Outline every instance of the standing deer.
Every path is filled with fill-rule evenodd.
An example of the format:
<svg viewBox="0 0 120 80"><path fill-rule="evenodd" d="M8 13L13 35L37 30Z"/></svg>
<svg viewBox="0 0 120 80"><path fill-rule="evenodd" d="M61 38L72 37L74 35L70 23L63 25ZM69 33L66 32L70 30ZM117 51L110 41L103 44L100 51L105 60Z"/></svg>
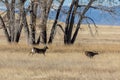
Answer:
<svg viewBox="0 0 120 80"><path fill-rule="evenodd" d="M41 54L45 55L45 53L48 48L46 45L45 47L41 49L34 47L32 48L32 52L29 53L33 55L34 54Z"/></svg>

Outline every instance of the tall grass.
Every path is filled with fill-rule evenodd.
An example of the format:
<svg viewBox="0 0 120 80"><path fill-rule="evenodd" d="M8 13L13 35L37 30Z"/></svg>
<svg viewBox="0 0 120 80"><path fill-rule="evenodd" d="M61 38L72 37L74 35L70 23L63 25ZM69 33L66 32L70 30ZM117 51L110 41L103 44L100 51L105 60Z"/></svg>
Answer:
<svg viewBox="0 0 120 80"><path fill-rule="evenodd" d="M46 55L47 56L35 54L37 55L29 55L29 51L30 52L32 47L21 40L19 44L9 44L5 42L5 37L4 37L2 32L0 32L0 80L120 80L120 49L120 45L119 41L120 39L118 36L120 33L120 28L116 27L112 28L104 27L106 28L99 28L99 35L92 37L88 34L90 33L86 31L83 31L87 28L83 28L84 30L79 33L79 35L75 44L73 45L69 45L67 46L62 43L58 33L56 39L55 37L55 41L52 45L48 45L49 48L46 53ZM83 52L88 50L91 51L98 51L99 55L94 56L93 58L88 58ZM45 46L41 45L38 45L40 46L35 46L41 48Z"/></svg>

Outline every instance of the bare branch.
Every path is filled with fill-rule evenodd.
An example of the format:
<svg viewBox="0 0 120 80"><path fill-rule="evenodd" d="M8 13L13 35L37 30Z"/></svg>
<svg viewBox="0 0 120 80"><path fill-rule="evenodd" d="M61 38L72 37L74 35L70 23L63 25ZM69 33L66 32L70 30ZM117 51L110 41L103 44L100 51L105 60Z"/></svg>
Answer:
<svg viewBox="0 0 120 80"><path fill-rule="evenodd" d="M85 18L86 18L92 21L95 27L97 28L97 26L93 19L87 16L82 17Z"/></svg>
<svg viewBox="0 0 120 80"><path fill-rule="evenodd" d="M9 43L10 41L9 33L8 32L5 24L2 17L1 16L0 14L0 20L2 24L3 29Z"/></svg>
<svg viewBox="0 0 120 80"><path fill-rule="evenodd" d="M90 6L90 8L97 9L103 11L109 12L115 14L116 14L114 10L115 9L110 8L112 7L108 7L100 5L98 6ZM78 5L78 7L86 7L88 5Z"/></svg>
<svg viewBox="0 0 120 80"><path fill-rule="evenodd" d="M58 24L55 26L59 26L65 35L65 32L62 26L63 25Z"/></svg>
<svg viewBox="0 0 120 80"><path fill-rule="evenodd" d="M93 30L92 32L91 26L88 20L86 20L87 23L91 34L94 38Z"/></svg>
<svg viewBox="0 0 120 80"><path fill-rule="evenodd" d="M63 14L68 14L68 12L66 10L62 9L61 8L61 12L65 13ZM53 6L50 7L56 11L59 10L57 9Z"/></svg>
<svg viewBox="0 0 120 80"><path fill-rule="evenodd" d="M87 19L88 19L93 22L95 29L95 34L99 33L98 32L97 28L98 28L96 24L92 18L85 16L83 17ZM85 21L88 23L88 27L89 27L92 34L93 34L91 29L90 24L88 20Z"/></svg>

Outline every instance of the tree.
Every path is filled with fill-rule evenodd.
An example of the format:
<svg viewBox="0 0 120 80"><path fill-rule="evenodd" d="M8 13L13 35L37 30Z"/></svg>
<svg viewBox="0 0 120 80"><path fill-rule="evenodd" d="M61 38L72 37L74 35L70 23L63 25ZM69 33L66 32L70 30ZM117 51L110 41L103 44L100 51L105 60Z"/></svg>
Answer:
<svg viewBox="0 0 120 80"><path fill-rule="evenodd" d="M76 12L78 5L77 7L78 3L78 0L76 1L77 0L72 0L72 2L69 9L66 20L65 32L64 37L64 43L66 44L70 44L71 42L72 29L73 29L74 20Z"/></svg>
<svg viewBox="0 0 120 80"><path fill-rule="evenodd" d="M15 36L16 34L15 38L16 36L15 41L16 42L18 43L19 42L22 29L24 27L25 32L27 36L27 42L29 42L29 30L27 21L26 16L25 7L24 9L24 4L26 0L20 0L17 5L20 5L18 6L19 10L19 17L17 21L17 24L15 24L19 26L17 27L16 25L16 33Z"/></svg>
<svg viewBox="0 0 120 80"><path fill-rule="evenodd" d="M32 44L36 44L36 36L35 38L36 34L36 27L35 29L36 25L36 20L37 12L38 4L34 3L39 1L34 0L31 0L30 7L30 43Z"/></svg>
<svg viewBox="0 0 120 80"><path fill-rule="evenodd" d="M45 44L47 43L47 22L49 14L50 9L53 2L53 0L41 0L40 3L41 10L40 8L41 12L41 14L40 25L41 31L39 35L39 37L37 41L37 42L41 42ZM40 39L41 36L41 41Z"/></svg>
<svg viewBox="0 0 120 80"><path fill-rule="evenodd" d="M79 29L82 21L85 15L85 14L89 9L93 3L94 2L97 0L90 0L89 2L82 12L80 17L75 31L71 40L72 45L75 41L78 34Z"/></svg>
<svg viewBox="0 0 120 80"><path fill-rule="evenodd" d="M60 3L59 7L58 8L57 12L54 23L53 24L51 31L50 36L48 43L52 43L53 39L54 39L55 31L57 26L56 26L58 22L59 15L62 7L65 0L61 0Z"/></svg>
<svg viewBox="0 0 120 80"><path fill-rule="evenodd" d="M2 19L2 15L0 18L3 25L2 24L4 31L4 32L8 41L8 42L13 43L13 42L18 43L19 41L20 36L22 28L23 22L22 24L23 20L22 16L23 10L25 8L23 8L25 0L24 2L22 1L20 1L20 4L21 8L19 8L20 12L19 15L19 19L16 19L15 10L15 6L16 0L11 0L9 3L8 0L4 0L6 1L3 1L7 9L6 15L5 18L7 22L6 24L3 17Z"/></svg>
<svg viewBox="0 0 120 80"><path fill-rule="evenodd" d="M60 3L58 7L57 12L54 23L53 23L49 39L48 43L52 43L54 38L55 33L57 26L61 28L64 34L64 44L74 44L75 41L78 35L79 30L83 20L86 19L88 19L92 21L95 26L96 26L94 21L92 18L88 17L85 15L90 8L97 9L109 12L110 13L114 13L114 10L111 10L111 8L108 8L103 6L103 2L107 2L106 1L110 2L110 4L115 4L117 3L113 0L112 1L110 0L88 0L87 2L83 0L72 0L70 7L69 5L69 9L67 12L62 10L63 4L65 0L31 0L31 1L28 8L25 8L24 3L25 5L26 0L0 0L0 1L4 3L7 10L5 16L0 15L0 22L2 23L2 27L3 29L8 42L13 43L18 43L20 39L22 29L24 29L27 38L27 42L33 45L35 44L39 44L41 43L46 44L47 42L47 23L52 4L53 4L53 1L57 1ZM63 28L61 24L58 24L58 20L59 18L60 12L65 12L65 14L67 14L65 25L65 28ZM36 20L39 19L39 29L36 29ZM75 19L76 15L79 15L78 19L78 23L75 23ZM38 31L41 30L37 38L36 33ZM27 16L30 17L30 22L28 22L27 17ZM75 27L75 31L74 32L73 27L74 25L78 25ZM16 12L16 8L17 9L19 13L18 14L14 13ZM39 18L37 18L38 13L41 17ZM40 13L37 12L38 8L40 12ZM26 15L29 13L31 15ZM86 3L81 3L84 2Z"/></svg>
<svg viewBox="0 0 120 80"><path fill-rule="evenodd" d="M27 37L27 42L33 45L35 44L39 44L40 43L40 36L42 40L41 41L42 42L46 44L47 40L47 32L46 30L48 17L49 13L53 0L48 0L50 1L46 0L42 1L36 0L31 0L31 4L30 2L28 9L26 10L24 6L24 4L26 0L11 0L10 2L7 0L3 1L3 0L2 1L5 5L7 9L6 12L7 12L6 17L7 23L5 22L3 17L1 16L0 15L0 19L3 25L2 25L7 38L8 42L17 42L18 44L20 37L23 26ZM40 15L42 16L40 20L40 26L39 26L41 30L41 33L40 33L38 38L36 38L36 21L38 5L42 8L40 8L41 10L39 11L41 11ZM28 12L30 13L30 25L28 25L28 22L26 17ZM16 8L19 9L19 15L18 15L19 17L16 16L15 11ZM15 6L15 5L17 1L17 6Z"/></svg>
<svg viewBox="0 0 120 80"><path fill-rule="evenodd" d="M78 35L79 30L83 20L86 19L88 19L92 21L96 28L96 25L93 19L89 17L88 17L85 15L90 8L98 9L101 10L109 12L113 12L111 9L107 8L107 9L103 7L99 7L99 4L97 7L97 3L99 3L99 0L87 0L90 2L85 2L85 4L78 4L83 0L72 0L71 4L67 13L66 21L65 25L65 29L62 28L63 31L64 29L63 33L64 31L64 44L74 44L75 41ZM77 24L76 25L78 26L75 27L75 31L73 31L73 26L76 24L74 22L76 15L79 15L79 19ZM54 28L53 31L50 32L53 32L56 30ZM88 26L90 26L89 23Z"/></svg>

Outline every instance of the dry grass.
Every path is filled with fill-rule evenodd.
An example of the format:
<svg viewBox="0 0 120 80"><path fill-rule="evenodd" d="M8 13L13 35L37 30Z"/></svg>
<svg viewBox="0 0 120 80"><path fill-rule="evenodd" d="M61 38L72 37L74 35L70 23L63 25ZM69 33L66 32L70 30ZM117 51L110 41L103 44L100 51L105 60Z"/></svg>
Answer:
<svg viewBox="0 0 120 80"><path fill-rule="evenodd" d="M46 54L46 56L42 55L29 55L32 46L25 44L25 42L21 40L19 44L10 44L6 43L4 35L0 30L0 80L120 80L120 48L120 42L119 44L120 36L119 38L120 32L120 28L118 27L105 27L99 28L99 35L92 37L89 34L88 29L84 27L79 34L79 35L75 44L76 45L70 46L64 46L60 40L62 40L60 35L63 35L61 34L55 34L59 36L60 37L56 37L53 45L48 45L49 48ZM97 55L91 59L84 55L84 51L87 51L85 50L98 51L100 55ZM36 47L44 47L40 45ZM23 38L25 41L24 37Z"/></svg>
<svg viewBox="0 0 120 80"><path fill-rule="evenodd" d="M75 51L77 52L71 51L73 52L67 52L66 49L71 49L71 47L65 47L65 52L56 52L48 50L46 54L46 56L42 55L29 55L29 51L27 51L29 48L24 46L27 50L23 50L24 49L19 47L19 49L20 50L16 51L18 48L14 47L10 47L12 48L5 51L1 50L0 51L0 79L3 80L100 80L115 80L120 79L120 68L119 70L120 64L120 54L118 53L101 53L98 55L97 55L91 59L86 56L85 56L83 52ZM54 47L56 50L57 48ZM60 48L62 49L61 46ZM53 48L53 46L51 47ZM50 46L49 48L51 48Z"/></svg>

